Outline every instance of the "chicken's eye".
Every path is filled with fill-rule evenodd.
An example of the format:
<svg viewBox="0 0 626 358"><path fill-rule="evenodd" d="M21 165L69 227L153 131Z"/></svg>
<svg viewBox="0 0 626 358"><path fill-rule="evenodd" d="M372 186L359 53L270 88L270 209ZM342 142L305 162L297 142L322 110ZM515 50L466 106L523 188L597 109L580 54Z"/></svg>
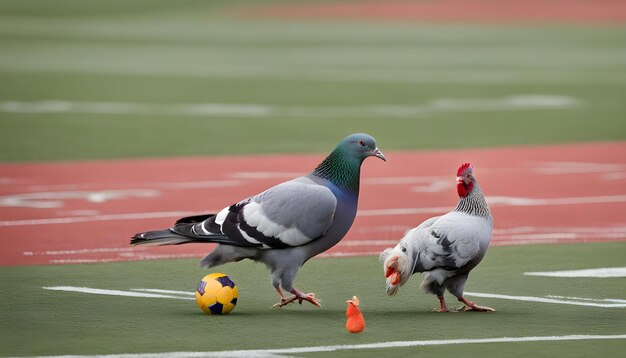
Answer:
<svg viewBox="0 0 626 358"><path fill-rule="evenodd" d="M407 251L406 247L402 247L401 250L402 252L406 252Z"/></svg>

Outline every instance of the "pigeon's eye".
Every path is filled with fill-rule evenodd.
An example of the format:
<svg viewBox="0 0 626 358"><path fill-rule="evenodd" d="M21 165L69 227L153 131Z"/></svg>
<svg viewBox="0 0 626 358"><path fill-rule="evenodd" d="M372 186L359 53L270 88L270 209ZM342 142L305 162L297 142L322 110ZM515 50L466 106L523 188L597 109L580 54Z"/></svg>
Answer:
<svg viewBox="0 0 626 358"><path fill-rule="evenodd" d="M364 145L365 147L365 145L364 141L360 140L359 140L358 144L363 147Z"/></svg>
<svg viewBox="0 0 626 358"><path fill-rule="evenodd" d="M406 247L402 247L401 250L402 252L406 252L407 251Z"/></svg>

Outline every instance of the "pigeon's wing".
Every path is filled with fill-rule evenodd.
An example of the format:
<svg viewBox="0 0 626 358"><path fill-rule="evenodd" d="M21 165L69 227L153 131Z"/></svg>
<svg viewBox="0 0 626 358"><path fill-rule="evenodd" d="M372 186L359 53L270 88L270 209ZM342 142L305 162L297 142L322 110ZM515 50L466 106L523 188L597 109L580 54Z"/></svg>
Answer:
<svg viewBox="0 0 626 358"><path fill-rule="evenodd" d="M465 266L477 257L481 255L481 249L480 244L482 236L486 235L484 223L480 222L482 219L469 216L465 214L453 212L438 218L435 222L428 226L423 227L419 230L421 254L420 261L426 270L432 270L440 268L447 270L456 270Z"/></svg>
<svg viewBox="0 0 626 358"><path fill-rule="evenodd" d="M221 235L220 243L241 246L255 246L263 248L286 248L304 245L324 235L332 225L338 200L329 188L318 184L309 179L302 177L273 187L262 193L225 208L216 215L193 225L192 229L195 234L215 237Z"/></svg>

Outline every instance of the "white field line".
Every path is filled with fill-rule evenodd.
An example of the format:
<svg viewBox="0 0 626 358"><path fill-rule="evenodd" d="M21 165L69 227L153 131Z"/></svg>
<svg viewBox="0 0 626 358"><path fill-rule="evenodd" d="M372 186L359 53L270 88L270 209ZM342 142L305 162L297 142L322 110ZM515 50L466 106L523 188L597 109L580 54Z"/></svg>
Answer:
<svg viewBox="0 0 626 358"><path fill-rule="evenodd" d="M205 65L171 66L171 56L166 56L170 63L159 62L152 58L140 61L130 58L128 63L101 61L94 56L86 57L82 50L83 58L73 57L71 61L66 58L51 54L41 63L31 54L34 60L25 61L21 58L19 53L4 57L5 61L0 61L0 70L13 72L64 73L166 77L183 78L267 79L287 81L343 82L367 83L371 82L388 83L421 83L482 84L487 85L520 83L565 84L624 84L626 77L621 71L584 71L567 69L558 71L554 68L544 69L508 69L426 68L393 68L387 64L382 66L341 66L295 65L276 66L275 61L269 65L261 63L236 63L208 62L204 59ZM28 56L30 52L21 54L21 56ZM186 58L180 62L188 62Z"/></svg>
<svg viewBox="0 0 626 358"><path fill-rule="evenodd" d="M153 187L161 189L186 189L207 188L224 187L237 186L242 184L242 181L238 180L212 180L208 181L195 181L151 182L139 182L132 183L133 185L152 188ZM90 188L94 185L90 183L67 183L65 184L47 184L25 185L26 189L30 192L49 191L78 191L82 188ZM129 183L116 183L125 185ZM82 191L86 191L89 189L84 189Z"/></svg>
<svg viewBox="0 0 626 358"><path fill-rule="evenodd" d="M179 291L139 288L128 291L69 286L54 286L52 287L42 287L43 289L56 291L75 292L89 294L145 298L164 298L187 299L193 298L180 296L190 296L192 293L184 291ZM622 308L626 307L626 302L609 303L588 302L588 300L580 299L572 300L541 297L523 296L516 296L486 293L464 292L468 296L502 299L509 300L533 302L558 304L575 305L606 308Z"/></svg>
<svg viewBox="0 0 626 358"><path fill-rule="evenodd" d="M170 211L168 212L145 212L135 213L113 214L98 215L92 216L64 217L54 218L34 219L14 220L0 221L0 227L9 226L27 226L40 225L63 224L69 224L85 222L100 221L113 221L136 220L158 218L167 218L189 216L203 214L200 212L178 211Z"/></svg>
<svg viewBox="0 0 626 358"><path fill-rule="evenodd" d="M357 251L359 252L351 251L344 252L340 251L337 251L333 252L326 252L319 255L317 257L325 258L332 257L350 257L371 256L376 256L380 255L380 251L363 251L365 252Z"/></svg>
<svg viewBox="0 0 626 358"><path fill-rule="evenodd" d="M626 308L626 303L603 303L587 302L583 302L572 300L559 299L551 298L540 297L524 296L518 296L495 294L485 293L465 292L465 295L470 296L486 298L494 298L499 299L520 301L545 303L558 304L573 305L594 307L609 308Z"/></svg>
<svg viewBox="0 0 626 358"><path fill-rule="evenodd" d="M38 256L43 255L47 256L64 255L83 255L88 254L111 253L121 253L134 252L142 249L139 247L126 247L122 248L116 247L108 247L104 248L96 248L80 249L58 250L36 251L24 251L23 254L25 256Z"/></svg>
<svg viewBox="0 0 626 358"><path fill-rule="evenodd" d="M117 221L156 218L188 216L191 215L198 215L208 212L218 212L219 210L209 210L204 212L151 212L116 214L112 214L89 216L14 220L0 221L0 227L9 226L64 224L68 224L80 222L99 221ZM563 205L595 204L616 203L626 202L626 195L611 195L605 196L541 199L529 198L505 197L486 197L491 206L540 206ZM361 217L378 216L413 215L422 214L440 214L450 211L452 207L431 207L429 208L400 208L360 210L356 215Z"/></svg>
<svg viewBox="0 0 626 358"><path fill-rule="evenodd" d="M65 200L84 200L94 203L102 203L113 200L121 200L129 198L136 198L157 197L161 194L158 190L150 189L128 189L126 190L107 190L85 191L40 192L26 193L17 194L5 196L0 196L0 207L19 207L42 208L55 208L62 207Z"/></svg>
<svg viewBox="0 0 626 358"><path fill-rule="evenodd" d="M605 302L626 303L626 300L622 299L602 299L586 298L576 297L562 296L552 295L548 295L545 297L561 299L575 300L586 301Z"/></svg>
<svg viewBox="0 0 626 358"><path fill-rule="evenodd" d="M567 240L594 239L619 239L626 238L626 232L616 233L605 233L599 232L593 235L587 234L563 233L541 233L533 234L511 235L494 235L492 238L492 243L495 242L503 243L511 241L512 242L539 242L548 241L553 242ZM369 240L349 240L343 241L338 244L338 247L369 246L395 246L401 238L399 234L397 239L385 240L386 239L380 240L375 239Z"/></svg>
<svg viewBox="0 0 626 358"><path fill-rule="evenodd" d="M610 268L599 268L593 269L571 270L556 271L546 272L525 272L524 275L533 276L555 277L564 278L603 278L626 277L626 267L614 267Z"/></svg>
<svg viewBox="0 0 626 358"><path fill-rule="evenodd" d="M57 291L74 292L90 294L102 295L121 296L126 297L149 298L167 298L189 300L194 298L176 296L152 293L147 293L127 291L117 290L101 289L84 287L66 286L53 286L51 287L43 287L43 289Z"/></svg>
<svg viewBox="0 0 626 358"><path fill-rule="evenodd" d="M192 295L190 296L195 296L195 292L185 291L168 290L158 289L150 289L138 288L136 289L129 289L132 291L146 292L162 294L169 294L187 296Z"/></svg>
<svg viewBox="0 0 626 358"><path fill-rule="evenodd" d="M485 338L452 339L444 340L400 341L393 341L348 345L336 345L301 347L271 349L216 351L212 352L192 352L135 353L100 355L91 355L39 356L49 358L93 358L97 357L104 358L180 358L191 357L195 358L206 357L265 357L285 357L283 355L327 352L395 348L404 348L424 346L436 346L466 344L514 343L531 342L549 342L595 340L607 340L626 339L626 333L616 335L581 335L547 336L509 337Z"/></svg>
<svg viewBox="0 0 626 358"><path fill-rule="evenodd" d="M93 259L53 259L48 261L48 263L53 264L73 264L96 263L102 263L123 262L127 261L131 258L127 256L122 257ZM139 255L133 255L131 259L138 260L153 260L170 259L193 258L199 258L205 255L201 254L143 254Z"/></svg>
<svg viewBox="0 0 626 358"><path fill-rule="evenodd" d="M579 162L528 162L533 168L534 172L545 175L583 174L592 173L601 173L622 172L626 171L626 165L623 164L609 163Z"/></svg>
<svg viewBox="0 0 626 358"><path fill-rule="evenodd" d="M234 104L212 103L186 104L167 104L120 102L80 102L61 100L51 100L32 102L9 101L0 103L0 112L9 113L31 113L35 114L68 113L122 115L152 115L216 117L233 116L254 118L277 117L298 118L322 117L320 118L372 117L401 118L412 117L439 112L471 112L521 110L567 109L579 106L579 102L575 98L564 96L531 94L533 95L517 95L499 98L440 98L418 105L394 105L384 104L353 107L320 107L284 106L253 104Z"/></svg>
<svg viewBox="0 0 626 358"><path fill-rule="evenodd" d="M626 202L626 195L612 195L608 196L599 196L581 197L559 198L540 199L499 196L491 196L486 198L490 205L507 206L538 206L561 205L593 204L608 203Z"/></svg>

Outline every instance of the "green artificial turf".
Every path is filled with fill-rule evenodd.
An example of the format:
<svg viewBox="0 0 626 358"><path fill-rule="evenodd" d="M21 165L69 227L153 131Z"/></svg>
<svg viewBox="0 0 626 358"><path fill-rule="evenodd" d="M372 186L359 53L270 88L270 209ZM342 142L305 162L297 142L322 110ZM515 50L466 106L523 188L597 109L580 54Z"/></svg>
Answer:
<svg viewBox="0 0 626 358"><path fill-rule="evenodd" d="M54 7L45 1L0 1L0 102L0 161L36 161L231 154L302 152L326 152L342 137L353 132L368 132L376 137L382 149L458 148L626 139L626 27L467 25L348 21L274 21L234 17L231 3L191 1L173 3L165 1L99 2L56 1ZM192 116L157 109L147 113L96 113L92 111L15 110L15 103L36 103L42 101L64 101L74 105L84 103L171 106L205 103L270 107L269 111L257 117L223 113ZM492 100L528 95L561 96L575 101L575 106L563 108L489 109L436 107L443 100ZM422 111L391 115L384 106L428 108Z"/></svg>
<svg viewBox="0 0 626 358"><path fill-rule="evenodd" d="M208 316L203 314L192 300L118 297L44 290L43 286L74 286L121 290L141 288L193 291L198 281L207 271L197 268L197 260L144 261L127 263L25 267L3 267L0 271L0 282L3 288L0 297L2 355L94 354L255 349L442 339L575 335L602 335L623 334L626 321L622 308L604 308L467 297L479 303L497 308L495 313L459 313L439 314L430 311L437 306L437 299L418 290L419 277L415 277L394 297L386 297L382 269L375 256L354 258L313 259L303 267L296 281L299 289L316 292L324 307L320 309L309 304L293 305L283 309L270 308L279 298L269 283L269 275L263 266L245 261L216 268L212 272L226 272L238 285L241 294L236 309L228 316ZM511 295L543 297L551 295L600 299L623 298L626 294L623 278L555 278L524 276L523 272L622 266L625 243L492 247L483 263L471 274L466 291ZM400 355L421 353L447 356L466 351L494 358L506 352L519 357L524 352L533 352L545 356L583 356L590 352L601 352L607 356L616 356L624 346L624 340L612 341L505 343L452 346L397 348L390 351ZM358 295L367 324L366 332L359 335L348 334L344 328L346 302L353 295ZM360 349L358 355L376 356L381 351ZM357 351L338 351L337 356L348 355ZM448 297L452 307L457 304L452 297Z"/></svg>

